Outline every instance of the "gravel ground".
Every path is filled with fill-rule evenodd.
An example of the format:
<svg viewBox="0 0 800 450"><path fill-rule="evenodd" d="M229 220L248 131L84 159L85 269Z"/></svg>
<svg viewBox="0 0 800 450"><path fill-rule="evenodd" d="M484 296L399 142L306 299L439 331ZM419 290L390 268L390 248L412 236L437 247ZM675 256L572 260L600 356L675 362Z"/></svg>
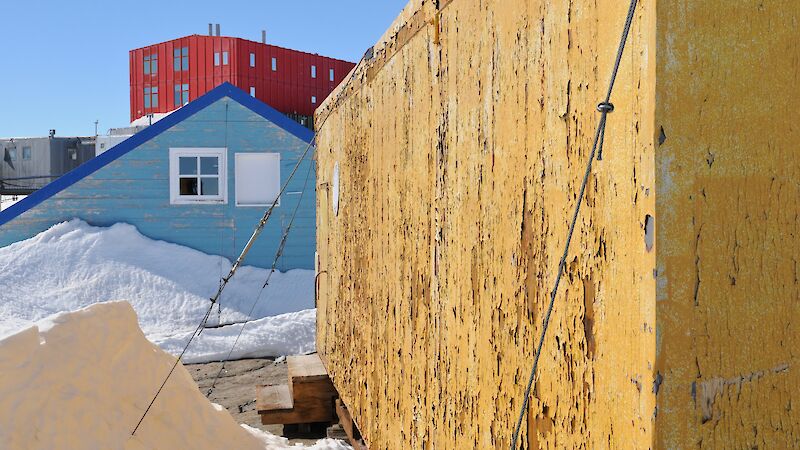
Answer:
<svg viewBox="0 0 800 450"><path fill-rule="evenodd" d="M245 424L271 433L276 435L283 436L283 425L262 425L255 406L255 388L257 384L286 384L288 380L288 373L285 361L277 363L270 359L248 359L246 360L230 361L225 364L225 369L218 381L210 400L225 407L239 423ZM185 366L198 385L202 393L206 394L220 368L221 362L200 364L189 364ZM317 439L327 437L322 433L310 439L291 439L290 443L313 444Z"/></svg>

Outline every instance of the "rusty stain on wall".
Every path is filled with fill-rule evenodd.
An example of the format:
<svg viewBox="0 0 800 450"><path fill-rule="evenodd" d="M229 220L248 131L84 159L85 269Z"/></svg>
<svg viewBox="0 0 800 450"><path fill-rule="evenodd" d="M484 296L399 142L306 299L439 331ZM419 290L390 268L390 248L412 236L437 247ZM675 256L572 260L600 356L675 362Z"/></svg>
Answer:
<svg viewBox="0 0 800 450"><path fill-rule="evenodd" d="M340 165L338 213L334 215L330 188L320 188L317 205L319 263L318 348L335 384L371 449L508 447L541 324L599 115L594 107L603 98L628 2L413 0L358 69L317 111L319 185L331 184L335 164ZM725 126L715 120L734 116L717 82L726 80L744 90L746 78L727 66L703 65L703 58L719 58L714 33L691 21L687 10L706 9L719 20L760 7L716 1L704 6L643 0L639 5L613 97L616 108L608 122L604 159L594 166L544 349L523 436L528 448L682 448L727 443L736 448L748 442L749 424L782 424L758 435L762 447L788 442L797 434L797 412L784 409L799 381L789 348L798 338L788 318L797 318L797 237L798 184L787 177L800 175L791 153L800 141L795 130L770 140L760 134L759 152L745 152L746 119ZM760 109L736 109L737 114L758 116L757 124L775 132L787 125L790 95L781 94L781 128ZM754 311L758 325L781 324L758 337L759 346L777 351L756 356L741 340L757 329L745 323ZM797 76L798 58L784 58L776 82ZM779 286L761 286L759 263L781 275L769 275ZM787 33L768 41L796 51ZM725 423L727 428L708 432L703 407L709 410L709 423ZM797 7L784 3L794 13L781 21L797 20ZM740 388L749 395L744 402L731 393ZM735 431L728 442L721 439L725 429ZM764 416L748 411L757 404Z"/></svg>

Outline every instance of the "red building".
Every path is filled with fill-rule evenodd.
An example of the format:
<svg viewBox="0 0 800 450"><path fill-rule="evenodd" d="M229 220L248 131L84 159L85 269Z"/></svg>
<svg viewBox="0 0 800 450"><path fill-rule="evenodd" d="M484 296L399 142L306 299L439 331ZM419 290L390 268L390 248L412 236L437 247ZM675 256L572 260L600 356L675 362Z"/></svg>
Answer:
<svg viewBox="0 0 800 450"><path fill-rule="evenodd" d="M315 109L346 76L355 64L340 60L233 37L193 35L133 50L129 53L130 75L131 121L151 113L169 112L194 99L226 81L247 92L276 109L308 125Z"/></svg>

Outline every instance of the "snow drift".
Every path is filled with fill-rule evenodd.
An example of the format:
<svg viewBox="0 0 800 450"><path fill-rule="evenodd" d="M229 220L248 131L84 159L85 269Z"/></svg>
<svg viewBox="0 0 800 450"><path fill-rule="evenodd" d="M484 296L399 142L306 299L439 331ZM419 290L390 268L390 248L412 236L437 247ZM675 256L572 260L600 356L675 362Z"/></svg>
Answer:
<svg viewBox="0 0 800 450"><path fill-rule="evenodd" d="M223 257L209 255L180 245L148 239L129 224L117 224L109 228L93 227L80 220L73 220L55 226L32 238L0 249L0 336L10 334L56 312L72 311L98 302L123 299L130 301L139 317L139 325L150 340L172 353L181 348L208 308L210 296L216 291L220 278L228 273L232 263ZM257 357L304 353L314 349L313 300L313 270L299 270L274 273L251 317L248 313L267 276L268 270L245 266L240 268L221 298L221 314L215 309L209 324L225 324L257 319L246 327L237 356ZM189 362L202 362L217 359L228 350L241 324L205 331L184 359Z"/></svg>
<svg viewBox="0 0 800 450"><path fill-rule="evenodd" d="M95 304L80 311L56 315L16 334L0 340L0 444L8 449L241 449L288 448L285 440L253 429L240 427L225 409L207 401L183 366L179 365L135 435L130 434L156 391L176 359L149 342L138 327L135 313L127 302ZM347 448L338 442L325 440L311 448Z"/></svg>

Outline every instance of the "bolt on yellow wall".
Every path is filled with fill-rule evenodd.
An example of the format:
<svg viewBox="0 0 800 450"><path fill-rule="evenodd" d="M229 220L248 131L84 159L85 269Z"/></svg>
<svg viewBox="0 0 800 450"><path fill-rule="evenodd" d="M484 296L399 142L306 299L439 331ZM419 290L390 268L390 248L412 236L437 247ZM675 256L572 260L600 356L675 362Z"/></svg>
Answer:
<svg viewBox="0 0 800 450"><path fill-rule="evenodd" d="M318 350L371 449L508 448L538 334L599 115L594 107L603 98L628 4L611 0L559 2L532 1L413 0L366 60L317 112L319 297L318 302ZM793 153L800 141L797 131L777 131L790 122L788 106L799 99L788 90L747 89L747 74L758 57L785 72L768 74L778 84L797 79L798 51L788 27L764 36L746 28L735 32L752 47L781 43L783 51L749 58L746 68L735 68L736 45L723 44L718 28L733 26L725 20L760 8L723 2L644 2L639 3L612 101L617 109L609 117L603 161L595 163L545 345L522 441L526 448L718 448L747 446L782 447L797 435L798 414L787 408L799 379L789 350L797 340L796 262L787 263L797 252L798 166ZM779 102L780 117L768 121L767 107L730 107L735 98L727 88ZM787 3L782 14L772 7L763 10L761 21L797 22L798 7ZM725 275L735 253L738 273L735 288ZM745 326L749 314L762 326L779 323L779 330ZM700 188L720 202L708 206ZM698 272L700 306L693 305ZM749 401L731 394L746 388ZM756 138L743 125L761 127ZM744 181L753 179L759 187L749 191ZM718 119L735 117L733 124L721 124Z"/></svg>

